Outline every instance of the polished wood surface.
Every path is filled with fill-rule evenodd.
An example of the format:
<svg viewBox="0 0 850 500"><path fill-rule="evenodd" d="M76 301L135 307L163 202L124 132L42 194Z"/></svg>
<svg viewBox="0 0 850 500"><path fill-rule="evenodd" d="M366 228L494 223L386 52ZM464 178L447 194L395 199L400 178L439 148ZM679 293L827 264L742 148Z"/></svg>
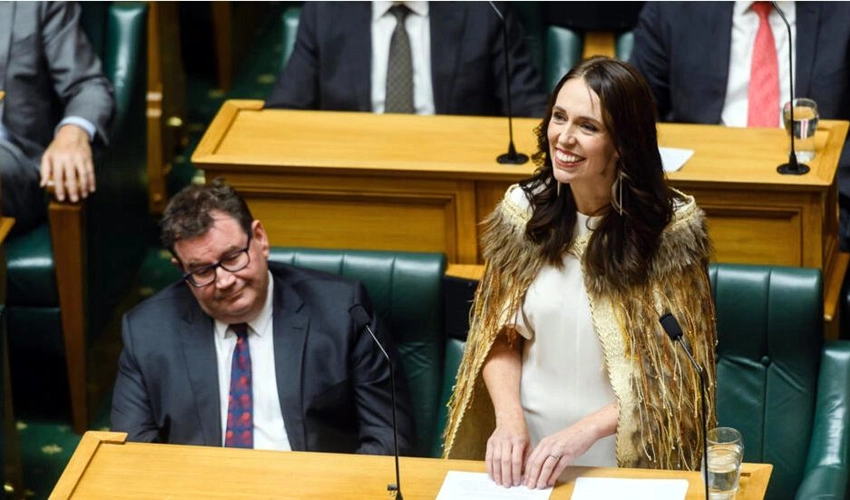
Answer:
<svg viewBox="0 0 850 500"><path fill-rule="evenodd" d="M371 499L388 497L386 485L395 481L393 457L250 450L210 447L125 443L126 433L91 432L86 433L51 495L51 499L83 498L88 499L153 498L186 499L193 498L271 498L310 499L323 498ZM484 462L402 457L400 463L402 493L407 500L435 498L449 470L485 472ZM703 499L703 484L698 472L660 471L575 467L569 469L569 480L558 484L551 495L554 500L571 498L575 477L682 478L689 481L688 500ZM764 496L772 469L770 464L743 464L738 500L759 500Z"/></svg>
<svg viewBox="0 0 850 500"><path fill-rule="evenodd" d="M261 101L227 100L205 134L191 159L211 179L221 175L245 197L255 216L263 221L274 245L445 252L451 264L479 264L479 223L502 197L507 186L533 174L533 163L517 166L499 165L494 158L507 149L507 123L503 118L447 116L381 115L369 113L263 110ZM692 195L707 213L716 261L813 267L825 270L825 317L832 326L848 256L838 251L836 164L848 130L848 122L821 120L816 136L816 152L809 174L789 177L776 173L776 166L787 160L788 135L781 129L733 128L709 125L659 124L659 141L662 146L694 149L694 155L681 170L667 175L672 185ZM514 120L516 149L529 154L536 150L535 119Z"/></svg>
<svg viewBox="0 0 850 500"><path fill-rule="evenodd" d="M62 332L65 348L72 416L72 425L75 432L82 434L88 427L87 361L86 326L85 308L86 304L85 241L85 200L75 203L67 201L61 202L52 199L48 206L48 213L61 315Z"/></svg>

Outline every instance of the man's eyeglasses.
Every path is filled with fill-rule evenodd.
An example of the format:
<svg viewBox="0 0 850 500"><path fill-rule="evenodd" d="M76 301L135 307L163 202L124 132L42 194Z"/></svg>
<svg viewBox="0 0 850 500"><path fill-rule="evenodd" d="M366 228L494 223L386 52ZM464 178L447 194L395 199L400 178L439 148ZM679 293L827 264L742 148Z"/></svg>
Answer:
<svg viewBox="0 0 850 500"><path fill-rule="evenodd" d="M217 268L220 267L229 272L234 273L242 270L250 264L250 260L249 249L251 241L251 235L249 232L247 244L244 248L229 253L216 263L208 265L190 272L184 274L182 279L189 282L193 286L198 288L208 286L217 280Z"/></svg>

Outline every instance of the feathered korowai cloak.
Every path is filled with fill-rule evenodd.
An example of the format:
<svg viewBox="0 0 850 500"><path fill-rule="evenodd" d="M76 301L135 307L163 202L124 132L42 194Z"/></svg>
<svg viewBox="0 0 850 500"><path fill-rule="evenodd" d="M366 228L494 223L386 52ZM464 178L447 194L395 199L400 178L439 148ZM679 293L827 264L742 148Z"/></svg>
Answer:
<svg viewBox="0 0 850 500"><path fill-rule="evenodd" d="M706 369L708 426L714 427L716 326L707 268L710 250L704 215L691 197L684 195L685 203L677 206L672 220L662 235L657 253L647 271L647 285L622 293L604 276L590 276L585 265L585 284L590 302L594 329L601 343L611 385L619 404L616 453L619 467L698 470L702 454L701 395L699 379L683 350L669 339L660 326L659 317L668 311L678 319L697 362ZM444 457L483 460L487 441L495 426L494 411L480 372L489 351L506 320L518 310L531 283L544 263L539 247L525 237L525 226L530 216L528 202L518 205L514 185L493 213L487 218L482 244L486 267L475 297L468 341L449 408L449 418L445 432ZM583 260L588 239L577 240L571 250Z"/></svg>

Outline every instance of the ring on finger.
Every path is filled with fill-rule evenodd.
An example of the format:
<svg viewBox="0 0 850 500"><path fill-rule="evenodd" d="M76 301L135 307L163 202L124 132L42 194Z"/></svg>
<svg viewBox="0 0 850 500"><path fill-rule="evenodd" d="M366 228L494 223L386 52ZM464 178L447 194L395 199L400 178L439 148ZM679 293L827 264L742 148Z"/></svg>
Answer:
<svg viewBox="0 0 850 500"><path fill-rule="evenodd" d="M554 454L550 454L549 456L550 458L554 458L556 460L560 460L561 456L561 455Z"/></svg>

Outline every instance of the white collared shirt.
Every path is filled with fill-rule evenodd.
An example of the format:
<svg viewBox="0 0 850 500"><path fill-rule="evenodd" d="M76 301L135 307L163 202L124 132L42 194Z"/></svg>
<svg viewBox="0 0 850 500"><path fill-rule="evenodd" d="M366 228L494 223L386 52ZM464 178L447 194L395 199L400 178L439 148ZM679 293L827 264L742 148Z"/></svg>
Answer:
<svg viewBox="0 0 850 500"><path fill-rule="evenodd" d="M746 127L748 115L748 90L754 44L759 25L759 15L750 9L752 1L736 1L734 7L730 49L729 70L726 95L721 116L721 123L728 126L739 127ZM780 109L777 109L777 125L782 127L782 116L781 107L789 100L790 92L789 69L789 51L796 39L796 9L793 1L779 1L779 5L791 26L791 43L789 43L787 29L778 12L774 8L768 18L774 37L777 52L780 90ZM796 49L792 53L794 60L792 64L796 66Z"/></svg>
<svg viewBox="0 0 850 500"><path fill-rule="evenodd" d="M282 414L277 387L273 337L273 279L269 271L267 295L263 308L257 317L248 323L248 340L251 358L253 401L254 433L254 449L291 450ZM214 324L219 386L222 445L224 445L227 422L227 415L233 354L236 346L236 336L226 323L215 320Z"/></svg>
<svg viewBox="0 0 850 500"><path fill-rule="evenodd" d="M372 109L374 113L384 113L385 109L386 83L389 51L392 34L396 26L396 19L388 10L397 3L404 3L411 11L405 19L405 27L410 40L412 61L414 102L415 113L422 115L434 115L435 111L432 82L429 7L427 1L409 1L405 2L375 1L372 5L371 40L372 48L371 89Z"/></svg>

